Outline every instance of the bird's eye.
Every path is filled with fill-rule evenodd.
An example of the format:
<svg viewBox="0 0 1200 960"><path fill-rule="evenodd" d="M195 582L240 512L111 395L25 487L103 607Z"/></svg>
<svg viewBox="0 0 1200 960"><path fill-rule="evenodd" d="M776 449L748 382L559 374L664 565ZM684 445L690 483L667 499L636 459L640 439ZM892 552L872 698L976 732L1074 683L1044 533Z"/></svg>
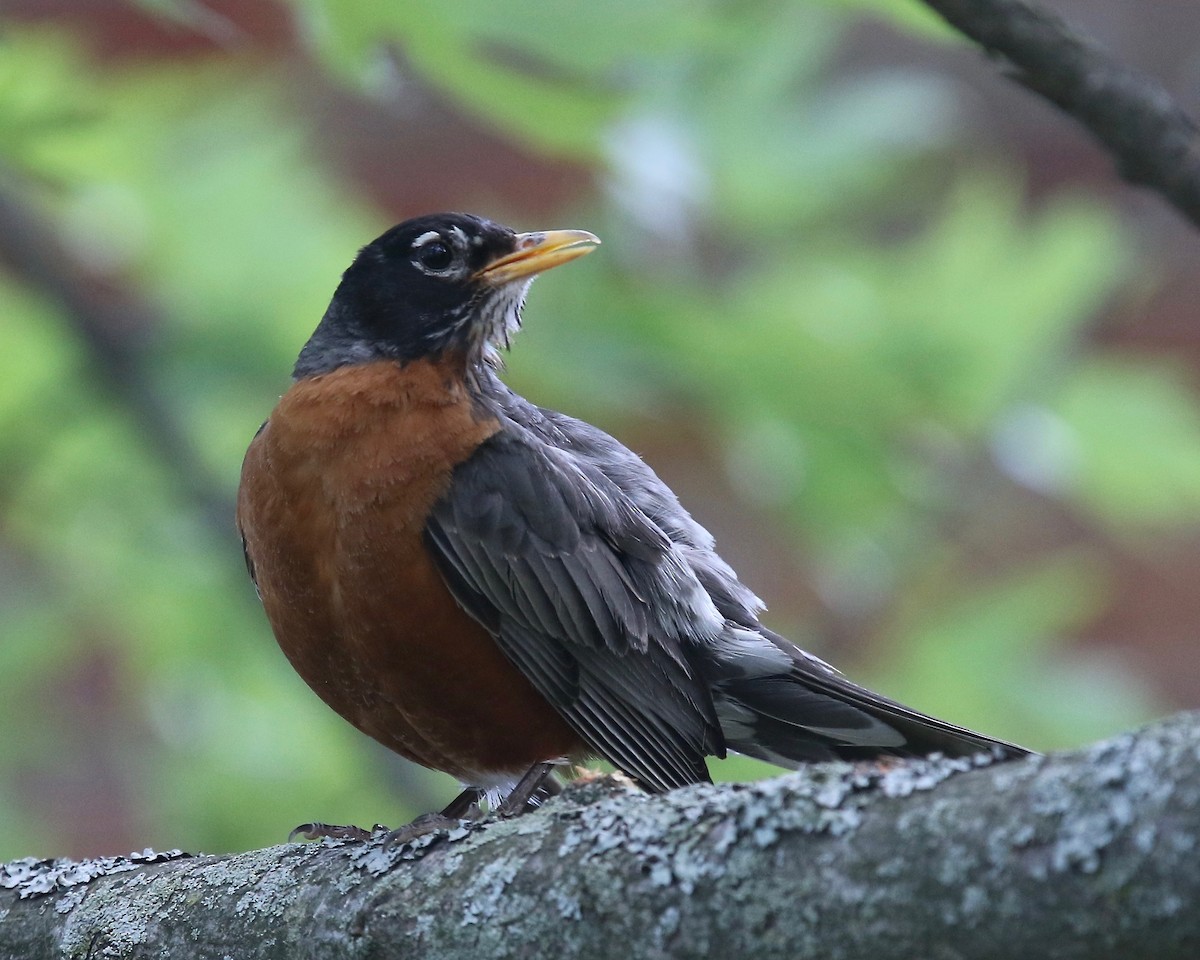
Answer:
<svg viewBox="0 0 1200 960"><path fill-rule="evenodd" d="M440 240L433 240L424 244L417 250L416 255L421 266L427 270L433 272L445 271L452 263L454 255L451 247L446 243Z"/></svg>

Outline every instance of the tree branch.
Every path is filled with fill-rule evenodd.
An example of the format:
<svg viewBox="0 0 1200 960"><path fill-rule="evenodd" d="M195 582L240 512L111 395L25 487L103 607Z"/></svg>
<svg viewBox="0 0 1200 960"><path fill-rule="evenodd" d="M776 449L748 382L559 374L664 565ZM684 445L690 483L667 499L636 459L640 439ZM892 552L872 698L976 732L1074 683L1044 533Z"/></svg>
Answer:
<svg viewBox="0 0 1200 960"><path fill-rule="evenodd" d="M16 861L0 869L0 955L37 960L50 957L297 958L417 956L444 960L543 955L566 958L711 957L906 960L921 957L1192 958L1200 954L1200 738L1200 714L1185 714L1079 752L983 766L960 760L916 761L869 774L844 764L827 764L755 784L692 787L657 798L635 793L608 777L579 784L528 817L435 834L391 851L382 842L293 844L230 856L169 859L165 861Z"/></svg>
<svg viewBox="0 0 1200 960"><path fill-rule="evenodd" d="M1200 129L1159 83L1117 62L1095 42L1074 32L1063 20L1025 0L923 0L955 28L990 53L1004 57L1015 69L1015 79L1081 122L1113 155L1120 175L1129 182L1156 190L1196 225L1200 227Z"/></svg>

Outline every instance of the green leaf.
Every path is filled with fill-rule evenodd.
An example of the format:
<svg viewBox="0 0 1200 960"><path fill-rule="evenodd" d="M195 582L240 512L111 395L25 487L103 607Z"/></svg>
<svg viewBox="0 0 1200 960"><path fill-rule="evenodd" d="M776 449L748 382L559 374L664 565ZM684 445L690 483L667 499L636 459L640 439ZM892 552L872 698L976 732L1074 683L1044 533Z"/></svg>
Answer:
<svg viewBox="0 0 1200 960"><path fill-rule="evenodd" d="M580 5L559 0L497 4L474 0L453 4L420 0L399 4L379 4L356 0L307 0L303 5L308 37L329 62L358 82L395 93L395 72L386 65L391 51L399 52L402 63L450 94L481 121L540 150L571 156L595 157L603 130L624 99L626 87L652 58L681 47L697 28L678 29L682 23L704 23L705 11L674 1L647 5L626 0L604 5Z"/></svg>
<svg viewBox="0 0 1200 960"><path fill-rule="evenodd" d="M1079 464L1076 488L1078 499L1102 521L1130 534L1138 528L1178 529L1182 524L1194 528L1200 523L1200 417L1194 391L1176 371L1165 365L1150 363L1135 364L1113 358L1090 359L1068 383L1054 407L1073 433L1075 455Z"/></svg>
<svg viewBox="0 0 1200 960"><path fill-rule="evenodd" d="M1033 218L1023 215L1016 183L986 176L963 181L954 192L943 216L924 236L883 262L894 285L885 349L894 365L909 372L915 388L926 395L931 414L965 434L978 434L1013 399L1050 389L1070 373L1080 332L1121 277L1129 257L1111 216L1093 202L1057 197Z"/></svg>
<svg viewBox="0 0 1200 960"><path fill-rule="evenodd" d="M807 0L807 2L831 6L849 11L858 11L881 16L926 39L939 40L949 40L960 36L933 9L917 0Z"/></svg>
<svg viewBox="0 0 1200 960"><path fill-rule="evenodd" d="M41 180L61 179L65 172L52 158L56 150L75 150L92 128L100 110L100 102L87 79L76 45L65 35L46 30L9 29L0 34L0 161L15 169L34 174Z"/></svg>

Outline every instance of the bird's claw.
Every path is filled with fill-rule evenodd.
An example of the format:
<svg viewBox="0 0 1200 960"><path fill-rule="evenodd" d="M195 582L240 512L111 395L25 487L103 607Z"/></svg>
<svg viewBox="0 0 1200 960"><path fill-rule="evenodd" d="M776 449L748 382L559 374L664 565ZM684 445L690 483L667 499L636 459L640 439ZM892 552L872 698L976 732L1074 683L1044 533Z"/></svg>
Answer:
<svg viewBox="0 0 1200 960"><path fill-rule="evenodd" d="M388 850L439 830L445 830L464 826L468 821L454 817L449 817L442 813L428 813L417 817L413 821L406 825L389 832L384 840L383 849Z"/></svg>
<svg viewBox="0 0 1200 960"><path fill-rule="evenodd" d="M310 841L326 838L340 840L366 841L374 835L389 830L386 826L376 823L370 832L354 825L331 825L320 822L310 822L299 825L290 832L288 838L289 843L296 842L298 837Z"/></svg>

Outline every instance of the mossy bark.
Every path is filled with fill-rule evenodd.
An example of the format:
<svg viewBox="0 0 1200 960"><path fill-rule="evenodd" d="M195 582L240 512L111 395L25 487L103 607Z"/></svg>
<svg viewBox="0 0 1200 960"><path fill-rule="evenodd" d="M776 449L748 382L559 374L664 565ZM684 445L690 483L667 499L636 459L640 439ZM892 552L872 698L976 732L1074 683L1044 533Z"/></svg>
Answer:
<svg viewBox="0 0 1200 960"><path fill-rule="evenodd" d="M699 786L652 798L606 778L582 783L526 817L438 833L390 851L379 838L363 843L290 844L232 856L179 858L155 862L15 863L0 869L0 957L23 958L328 958L418 956L432 960L549 956L560 958L723 957L899 960L1036 956L1098 960L1144 956L1167 960L1200 956L1200 715L1178 717L1078 752L1001 764L937 760L906 763L882 772L829 764L755 784Z"/></svg>

